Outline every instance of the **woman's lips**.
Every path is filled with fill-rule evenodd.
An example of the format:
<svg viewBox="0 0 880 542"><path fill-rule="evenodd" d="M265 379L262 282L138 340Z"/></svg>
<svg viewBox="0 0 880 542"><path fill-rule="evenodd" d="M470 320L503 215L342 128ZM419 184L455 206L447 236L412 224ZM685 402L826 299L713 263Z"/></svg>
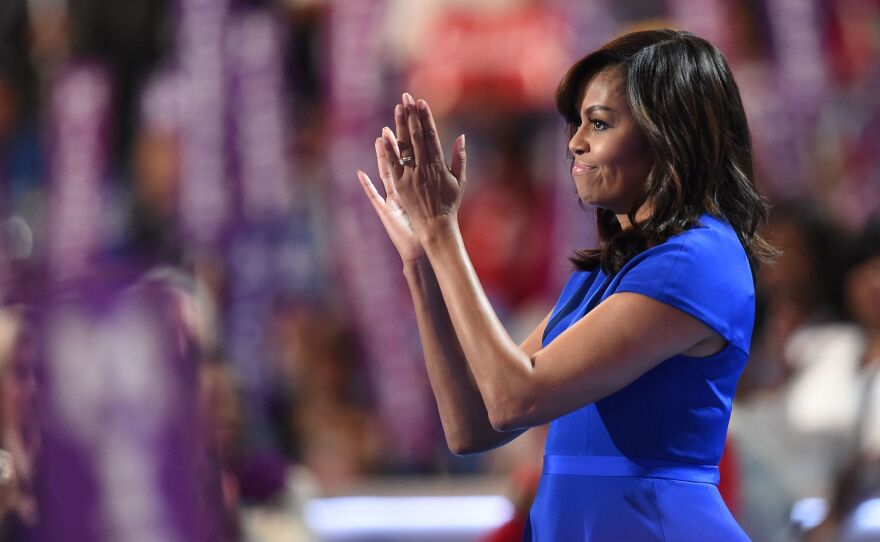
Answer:
<svg viewBox="0 0 880 542"><path fill-rule="evenodd" d="M580 162L575 161L572 168L572 175L578 175L593 171L597 169L596 166L584 164Z"/></svg>

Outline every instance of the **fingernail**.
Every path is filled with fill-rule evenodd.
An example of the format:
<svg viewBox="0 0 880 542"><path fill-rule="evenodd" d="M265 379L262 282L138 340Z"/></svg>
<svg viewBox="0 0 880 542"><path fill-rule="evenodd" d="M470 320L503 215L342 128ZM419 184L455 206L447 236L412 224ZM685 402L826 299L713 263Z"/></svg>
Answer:
<svg viewBox="0 0 880 542"><path fill-rule="evenodd" d="M420 99L417 104L418 108L422 111L426 111L427 109L427 104L424 100Z"/></svg>
<svg viewBox="0 0 880 542"><path fill-rule="evenodd" d="M386 126L387 127L383 127L382 132L383 135L389 137L393 137L393 133L391 132L390 128Z"/></svg>
<svg viewBox="0 0 880 542"><path fill-rule="evenodd" d="M408 93L404 93L403 96L403 100L405 104L410 105L414 105L414 100L412 96Z"/></svg>
<svg viewBox="0 0 880 542"><path fill-rule="evenodd" d="M460 135L461 141L461 149L464 150L465 146L465 135L464 133Z"/></svg>
<svg viewBox="0 0 880 542"><path fill-rule="evenodd" d="M403 116L403 107L399 104L398 103L395 107L394 114L395 112L395 116Z"/></svg>

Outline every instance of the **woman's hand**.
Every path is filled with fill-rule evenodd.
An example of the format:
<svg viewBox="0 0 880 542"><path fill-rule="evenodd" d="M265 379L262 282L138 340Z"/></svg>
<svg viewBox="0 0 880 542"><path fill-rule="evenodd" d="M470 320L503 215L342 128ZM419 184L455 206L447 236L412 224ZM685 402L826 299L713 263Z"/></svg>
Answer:
<svg viewBox="0 0 880 542"><path fill-rule="evenodd" d="M424 256L424 251L419 240L412 227L409 219L399 203L392 176L390 162L386 155L385 146L380 137L375 140L375 149L377 158L379 174L385 189L386 197L383 199L367 175L361 171L357 172L358 177L370 201L404 263L416 260Z"/></svg>
<svg viewBox="0 0 880 542"><path fill-rule="evenodd" d="M456 220L466 181L465 167L466 163L464 135L459 136L454 143L451 167L446 164L434 120L427 103L423 100L416 101L406 92L403 96L403 104L395 107L395 122L397 130L397 137L387 128L383 129L383 140L386 158L390 158L389 165L397 201L408 216L415 233L420 236L430 235L430 227ZM401 157L405 163L401 165Z"/></svg>

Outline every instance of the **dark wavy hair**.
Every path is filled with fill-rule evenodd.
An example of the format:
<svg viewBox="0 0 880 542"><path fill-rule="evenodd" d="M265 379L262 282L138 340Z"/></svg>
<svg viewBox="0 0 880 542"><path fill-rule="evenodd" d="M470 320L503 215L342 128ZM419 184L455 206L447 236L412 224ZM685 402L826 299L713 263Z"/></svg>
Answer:
<svg viewBox="0 0 880 542"><path fill-rule="evenodd" d="M755 187L749 129L738 88L726 62L716 47L691 33L664 29L635 32L617 38L575 63L561 81L556 94L557 108L566 121L570 138L575 133L580 121L580 103L587 84L593 76L606 69L616 69L622 78L629 106L649 144L653 159L653 166L639 195L628 213L632 227L622 231L614 212L606 209L597 209L599 248L577 250L571 259L577 269L592 270L598 265L607 272L616 272L635 255L695 226L700 215L706 212L728 222L736 232L747 254L754 274L760 263L773 258L777 251L755 231L767 218L768 206ZM653 209L650 217L640 222L636 221L635 212L647 201L651 201Z"/></svg>

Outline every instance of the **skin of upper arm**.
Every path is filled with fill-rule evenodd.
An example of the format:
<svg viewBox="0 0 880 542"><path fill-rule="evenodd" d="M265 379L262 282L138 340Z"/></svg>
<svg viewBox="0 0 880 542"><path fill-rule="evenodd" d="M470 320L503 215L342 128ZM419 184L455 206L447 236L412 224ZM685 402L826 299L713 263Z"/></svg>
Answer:
<svg viewBox="0 0 880 542"><path fill-rule="evenodd" d="M543 335L552 312L550 312L544 318L529 335L519 346L522 351L530 357L541 349ZM504 432L505 436L502 443L509 442L527 430L529 427L522 427L511 431ZM478 449L477 451L483 451L483 449Z"/></svg>
<svg viewBox="0 0 880 542"><path fill-rule="evenodd" d="M531 357L542 348L542 339L548 322L552 313L552 311L545 316L545 317L529 335L519 346L522 351Z"/></svg>
<svg viewBox="0 0 880 542"><path fill-rule="evenodd" d="M531 341L535 333L523 343L523 349L532 359L533 369L526 395L515 420L509 420L511 426L532 426L542 424L618 391L663 361L685 351L704 340L718 336L713 330L697 319L674 307L640 294L627 292L614 294L594 308L545 347L529 355L525 348L535 346ZM542 334L547 318L540 327Z"/></svg>

